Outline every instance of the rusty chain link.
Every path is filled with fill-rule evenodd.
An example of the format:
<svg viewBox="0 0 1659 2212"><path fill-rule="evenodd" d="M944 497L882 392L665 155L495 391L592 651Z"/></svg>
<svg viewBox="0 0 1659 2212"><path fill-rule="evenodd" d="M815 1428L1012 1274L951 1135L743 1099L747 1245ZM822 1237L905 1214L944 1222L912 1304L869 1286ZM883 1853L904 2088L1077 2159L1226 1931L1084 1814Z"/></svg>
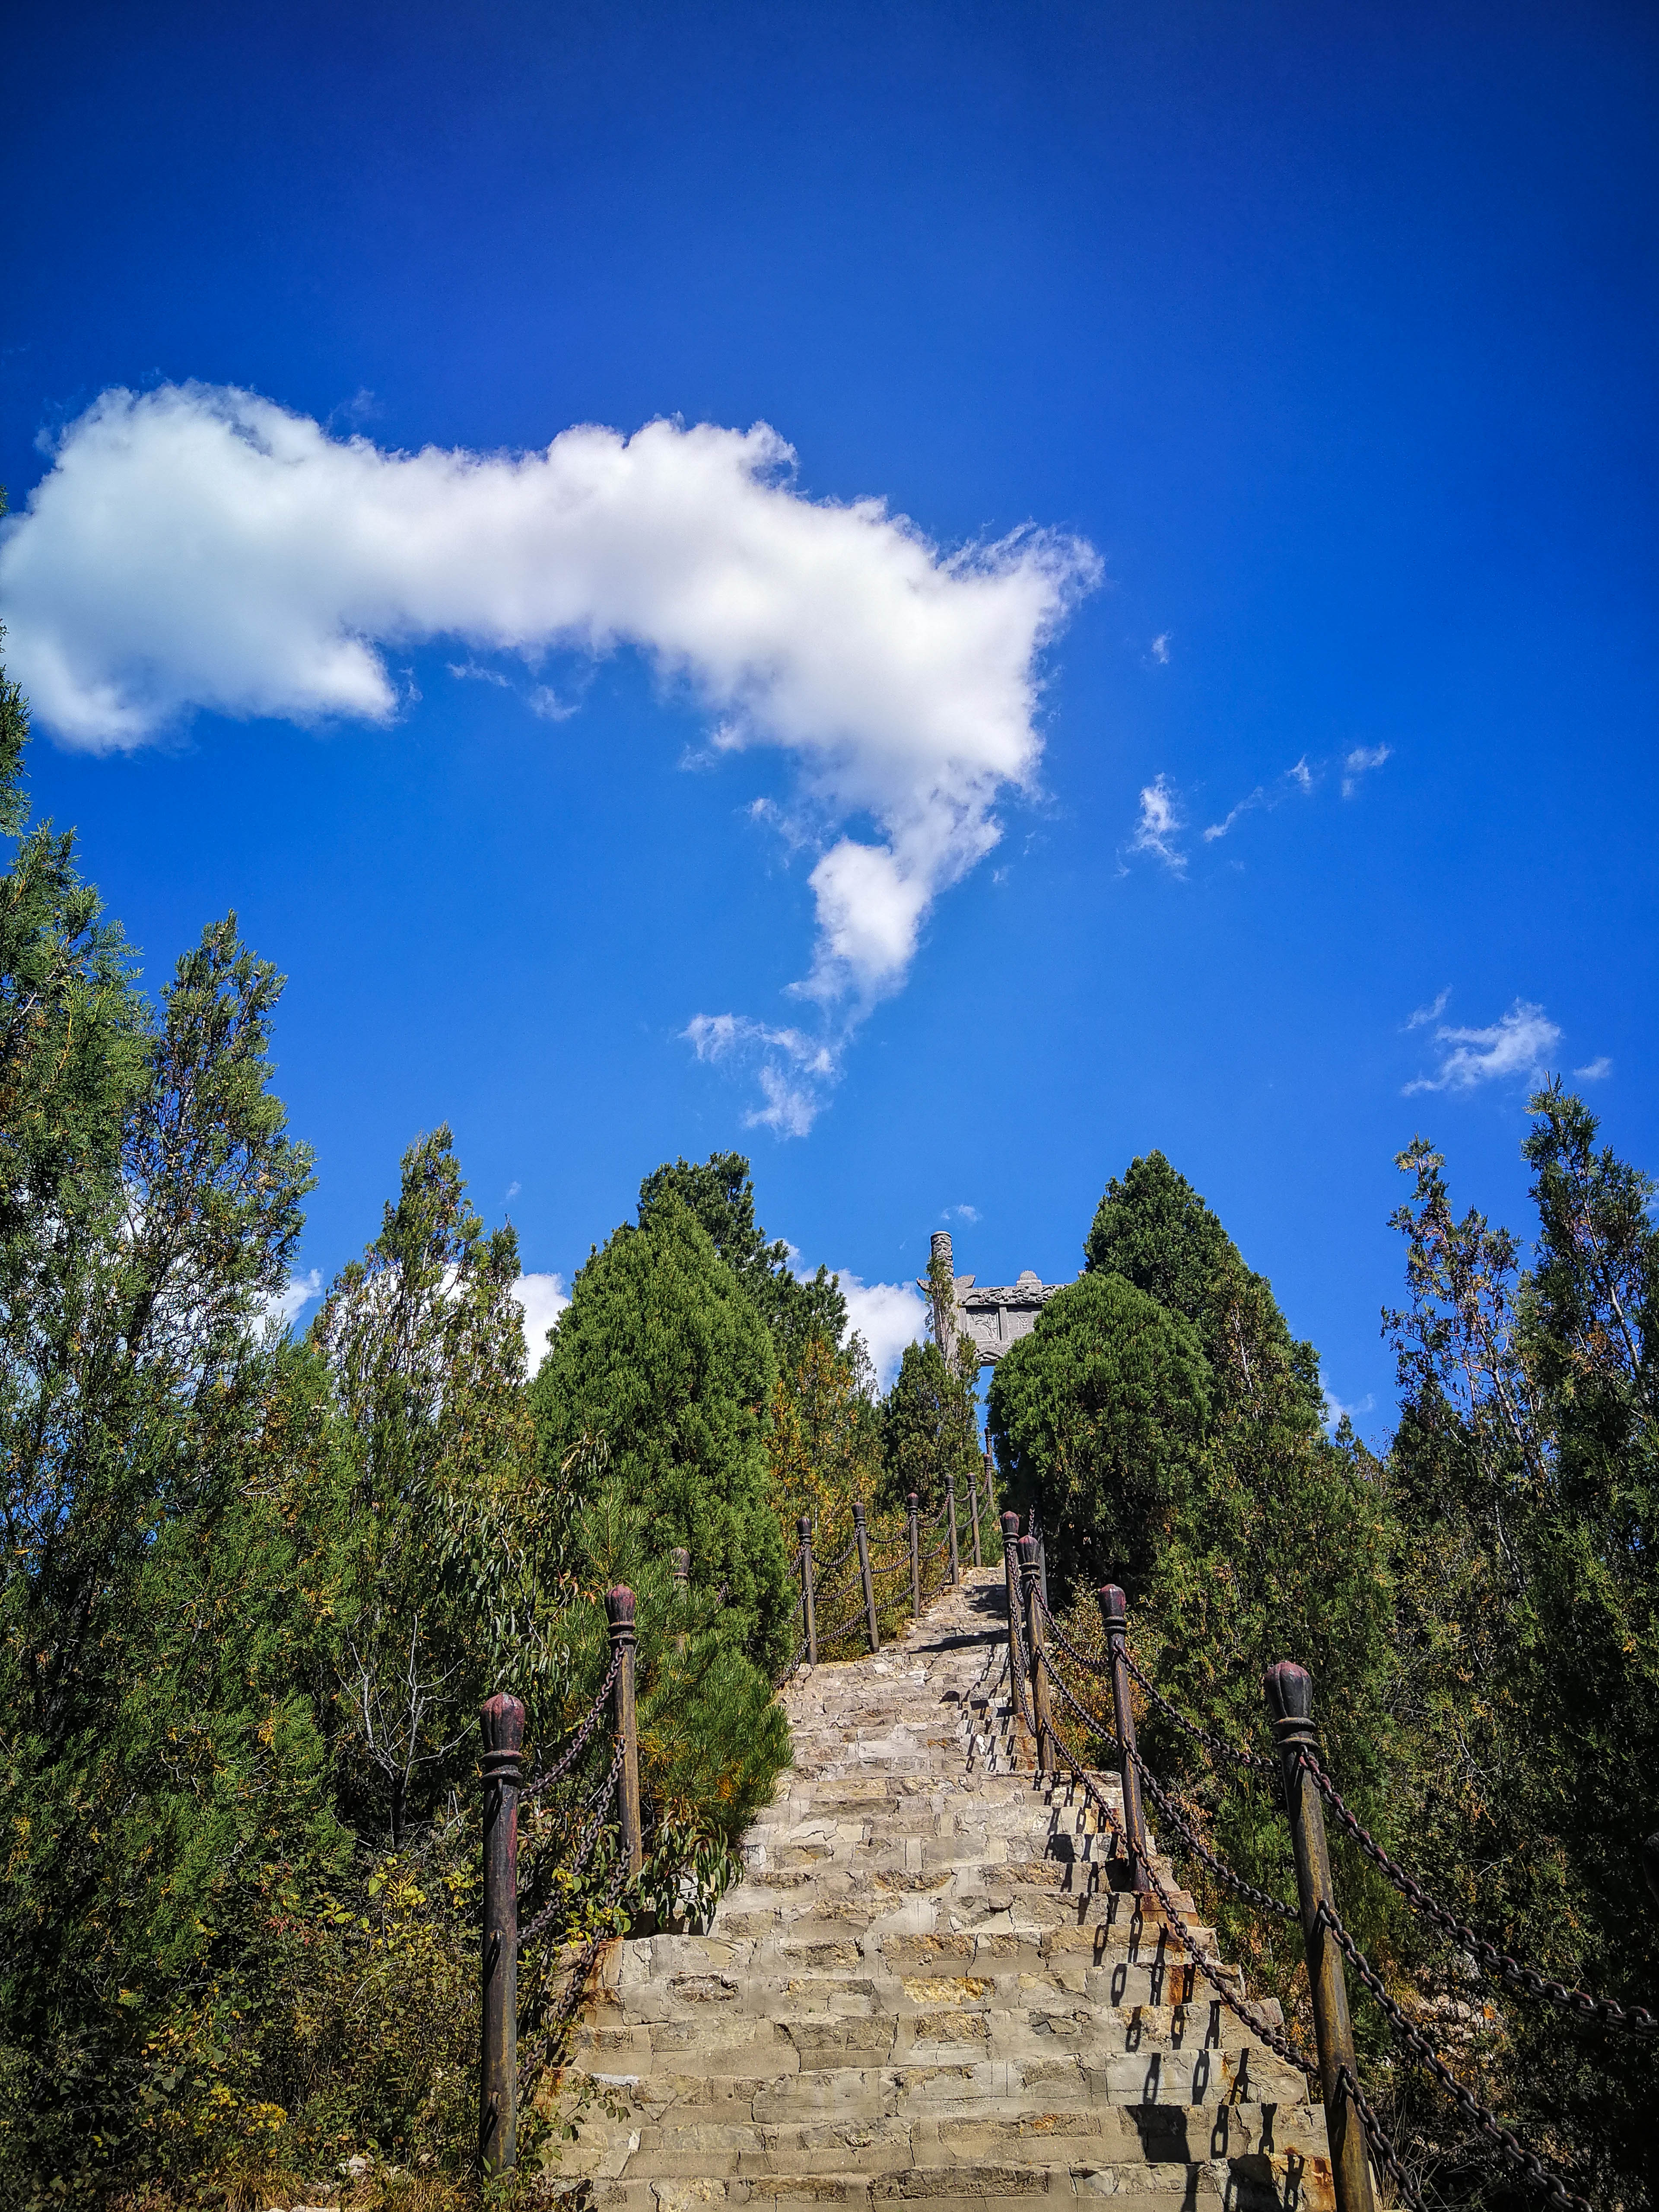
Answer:
<svg viewBox="0 0 1659 2212"><path fill-rule="evenodd" d="M1224 1964L1201 1949L1185 1927L1179 1907L1148 1857L1142 1859L1143 1871L1163 1906L1166 1928L1230 2008L1270 2051L1305 2075L1317 2076L1316 2063L1297 2048L1287 2034L1256 2014L1231 1986ZM1051 1725L1050 1733L1085 1791L1107 1819L1118 1842L1127 1852L1127 1842L1121 1818L1058 1730Z"/></svg>
<svg viewBox="0 0 1659 2212"><path fill-rule="evenodd" d="M1659 2033L1659 2017L1642 2006L1624 2007L1617 2000L1573 1989L1510 1956L1441 1905L1379 1845L1348 1807L1321 1763L1304 1748L1297 1762L1310 1775L1339 1824L1407 1901L1492 1976L1518 1992L1547 1999L1583 2020L1616 2027L1643 2035Z"/></svg>
<svg viewBox="0 0 1659 2212"><path fill-rule="evenodd" d="M1389 2175L1409 2212L1427 2212L1426 2207L1408 2175L1392 2142L1354 2072L1344 2063L1338 2069L1338 2084L1357 2113L1376 2165Z"/></svg>
<svg viewBox="0 0 1659 2212"><path fill-rule="evenodd" d="M569 1859L556 1870L573 1875L580 1872L594 1848L616 1790L623 1763L624 1747L619 1741L607 1775L578 1811L586 1813L594 1808ZM517 1937L520 1951L538 1937L555 1917L562 1901L556 1896Z"/></svg>
<svg viewBox="0 0 1659 2212"><path fill-rule="evenodd" d="M610 1667L577 1732L556 1765L524 1784L520 1793L521 1801L533 1796L563 1776L585 1748L598 1725L617 1676L621 1662L621 1645L613 1648Z"/></svg>
<svg viewBox="0 0 1659 2212"><path fill-rule="evenodd" d="M589 1937L579 1963L568 1972L565 1990L548 2018L547 2025L526 2058L521 2062L518 2077L519 2096L523 2100L538 2063L546 2063L580 2000L590 1972L601 1945L614 1930L601 1923ZM599 1916L608 1916L616 1905L628 1872L628 1857L619 1852L605 1891L598 1907Z"/></svg>
<svg viewBox="0 0 1659 2212"><path fill-rule="evenodd" d="M1126 1644L1124 1656L1129 1673L1153 1704L1182 1730L1218 1758L1249 1771L1261 1772L1282 1787L1282 1775L1275 1758L1231 1743L1217 1733L1185 1716L1154 1684L1128 1651Z"/></svg>
<svg viewBox="0 0 1659 2212"><path fill-rule="evenodd" d="M1459 2081L1392 1996L1328 1900L1320 1904L1318 1916L1402 2043L1451 2096L1462 2113L1515 2168L1524 2173L1563 2212L1595 2212L1587 2201L1568 2191L1565 2184Z"/></svg>
<svg viewBox="0 0 1659 2212"><path fill-rule="evenodd" d="M1081 1704L1044 1651L1038 1654L1050 1678L1073 1710L1098 1739L1110 1747L1121 1765L1127 1752L1148 1791L1190 1854L1197 1858L1220 1882L1263 1912L1291 1924L1299 1921L1299 1911L1268 1891L1252 1883L1231 1867L1203 1841L1154 1775L1136 1747L1127 1747L1107 1723Z"/></svg>

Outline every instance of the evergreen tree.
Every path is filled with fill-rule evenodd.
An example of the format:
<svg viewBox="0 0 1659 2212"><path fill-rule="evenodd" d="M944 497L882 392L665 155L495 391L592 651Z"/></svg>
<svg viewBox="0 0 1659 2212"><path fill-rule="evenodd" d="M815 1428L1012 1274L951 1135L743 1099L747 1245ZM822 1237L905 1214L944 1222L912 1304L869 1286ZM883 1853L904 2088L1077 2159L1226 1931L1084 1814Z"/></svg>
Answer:
<svg viewBox="0 0 1659 2212"><path fill-rule="evenodd" d="M1403 1529L1399 1622L1401 1712L1412 1753L1400 1777L1419 1856L1469 1919L1565 1980L1647 2004L1659 1973L1659 1946L1641 1871L1641 1839L1655 1827L1652 1774L1659 1759L1659 1582L1654 1565L1659 1470L1659 1237L1650 1219L1655 1183L1596 1144L1596 1122L1580 1101L1551 1084L1529 1103L1534 1125L1525 1144L1540 1230L1528 1271L1517 1239L1474 1211L1454 1214L1441 1158L1420 1137L1399 1158L1414 1188L1395 1222L1407 1238L1408 1305L1385 1316L1397 1350L1404 1402L1388 1469ZM1565 2038L1541 2008L1503 1997L1492 2093L1532 2121L1577 2169L1577 2186L1597 2201L1652 2203L1659 2195L1645 2066L1627 2038ZM1430 2112L1422 2128L1474 2201L1484 2201L1482 2152ZM1461 1981L1454 1967L1446 1994L1489 2004L1496 1993Z"/></svg>
<svg viewBox="0 0 1659 2212"><path fill-rule="evenodd" d="M898 1372L881 1408L881 1447L884 1472L884 1497L890 1507L902 1510L908 1492L915 1492L924 1515L938 1515L945 1503L948 1473L955 1471L960 1503L965 1505L967 1479L979 1459L971 1385L964 1368L953 1368L935 1340L906 1346Z"/></svg>
<svg viewBox="0 0 1659 2212"><path fill-rule="evenodd" d="M777 1371L770 1334L704 1229L674 1191L664 1191L647 1206L641 1226L619 1228L580 1272L531 1393L545 1479L551 1482L584 1439L603 1447L606 1482L616 1487L662 1555L678 1544L690 1548L694 1589L724 1592L741 1640L759 1668L769 1671L789 1656L792 1608L782 1540L768 1498L765 1437Z"/></svg>
<svg viewBox="0 0 1659 2212"><path fill-rule="evenodd" d="M847 1309L837 1279L821 1264L811 1279L799 1279L788 1267L789 1247L782 1240L769 1240L756 1221L754 1191L748 1158L738 1153L713 1153L706 1163L690 1164L683 1158L659 1167L642 1181L637 1216L645 1227L653 1210L672 1193L693 1212L770 1331L780 1371L787 1380L801 1365L806 1345L812 1338L823 1338L833 1350L840 1346L846 1331Z"/></svg>
<svg viewBox="0 0 1659 2212"><path fill-rule="evenodd" d="M1012 1505L1039 1513L1056 1595L1116 1579L1135 1601L1146 1596L1174 1545L1191 1542L1209 1407L1209 1375L1194 1333L1185 1322L1116 1274L1086 1274L1046 1302L1032 1332L1006 1352L993 1371L989 1422Z"/></svg>
<svg viewBox="0 0 1659 2212"><path fill-rule="evenodd" d="M487 1236L467 1201L448 1130L441 1128L404 1156L400 1195L362 1261L349 1264L331 1288L310 1333L333 1378L343 1494L331 1605L340 1635L337 1700L349 1800L400 1850L410 1820L426 1817L471 1765L478 1704L503 1681L532 1698L559 1663L559 1490L538 1481L533 1426L525 1399L522 1314L511 1292L519 1271L516 1237L509 1226Z"/></svg>

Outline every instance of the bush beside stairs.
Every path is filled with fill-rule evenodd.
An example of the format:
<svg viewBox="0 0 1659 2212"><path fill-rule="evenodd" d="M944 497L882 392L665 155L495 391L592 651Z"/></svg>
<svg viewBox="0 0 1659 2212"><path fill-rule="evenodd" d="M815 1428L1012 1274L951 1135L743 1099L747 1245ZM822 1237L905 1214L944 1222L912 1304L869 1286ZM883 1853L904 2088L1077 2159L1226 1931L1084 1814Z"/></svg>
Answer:
<svg viewBox="0 0 1659 2212"><path fill-rule="evenodd" d="M1001 1569L972 1572L879 1654L802 1672L783 1693L794 1736L795 1765L744 1840L745 1876L720 1902L708 1935L655 1935L613 1943L574 2033L567 2087L593 2091L558 2166L581 2202L623 2212L687 2212L707 2204L872 2206L910 2199L947 2209L1110 2198L1116 2212L1320 2211L1334 2204L1322 2112L1308 2105L1304 2079L1259 2044L1184 1963L1156 1900L1134 1899L1112 1839L1074 1784L1036 1776L1012 1706ZM1190 1929L1212 1942L1165 1857L1156 1864Z"/></svg>

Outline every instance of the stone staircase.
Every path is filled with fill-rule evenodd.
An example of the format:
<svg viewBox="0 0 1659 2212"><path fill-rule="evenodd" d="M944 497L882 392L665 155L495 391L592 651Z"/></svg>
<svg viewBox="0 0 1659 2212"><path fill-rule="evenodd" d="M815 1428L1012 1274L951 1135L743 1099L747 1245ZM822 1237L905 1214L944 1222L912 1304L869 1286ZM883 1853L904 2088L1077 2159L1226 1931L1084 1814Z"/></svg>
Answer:
<svg viewBox="0 0 1659 2212"><path fill-rule="evenodd" d="M1126 1870L1080 1791L1031 1775L1011 1709L1000 1569L974 1573L879 1655L804 1673L786 1692L796 1764L744 1841L745 1878L722 1899L708 1935L642 1937L615 1944L576 2033L568 2085L593 2093L557 2164L561 2181L596 2207L663 2212L718 2204L863 2206L922 2198L940 2209L1109 2197L1121 2212L1237 2212L1334 2205L1322 2112L1308 2106L1304 2080L1259 2044L1186 1965L1156 1903L1120 1888ZM1191 1900L1164 1857L1157 1864L1189 1929L1200 1927Z"/></svg>

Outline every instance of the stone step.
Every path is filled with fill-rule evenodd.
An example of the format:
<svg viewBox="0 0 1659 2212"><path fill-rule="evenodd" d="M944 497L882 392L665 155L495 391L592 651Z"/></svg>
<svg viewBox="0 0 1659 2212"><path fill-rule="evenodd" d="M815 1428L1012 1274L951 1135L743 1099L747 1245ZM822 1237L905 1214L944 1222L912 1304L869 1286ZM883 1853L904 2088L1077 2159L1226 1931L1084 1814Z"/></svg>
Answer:
<svg viewBox="0 0 1659 2212"><path fill-rule="evenodd" d="M588 2081L598 2094L558 2158L558 2181L622 2212L697 2212L707 2205L807 2206L1045 2206L1110 2197L1115 2212L1324 2211L1332 2203L1322 2121L1301 2075L1276 2058L1194 1972L1182 1943L1214 1944L1166 1857L1153 1857L1172 1905L1133 1893L1109 1813L1121 1805L1116 1776L1097 1778L1103 1809L1069 1779L1032 1775L1029 1740L1010 1709L998 1570L939 1601L881 1654L807 1672L786 1691L796 1761L744 1839L744 1871L703 1936L659 1936L610 1946L568 2054L568 2094Z"/></svg>

